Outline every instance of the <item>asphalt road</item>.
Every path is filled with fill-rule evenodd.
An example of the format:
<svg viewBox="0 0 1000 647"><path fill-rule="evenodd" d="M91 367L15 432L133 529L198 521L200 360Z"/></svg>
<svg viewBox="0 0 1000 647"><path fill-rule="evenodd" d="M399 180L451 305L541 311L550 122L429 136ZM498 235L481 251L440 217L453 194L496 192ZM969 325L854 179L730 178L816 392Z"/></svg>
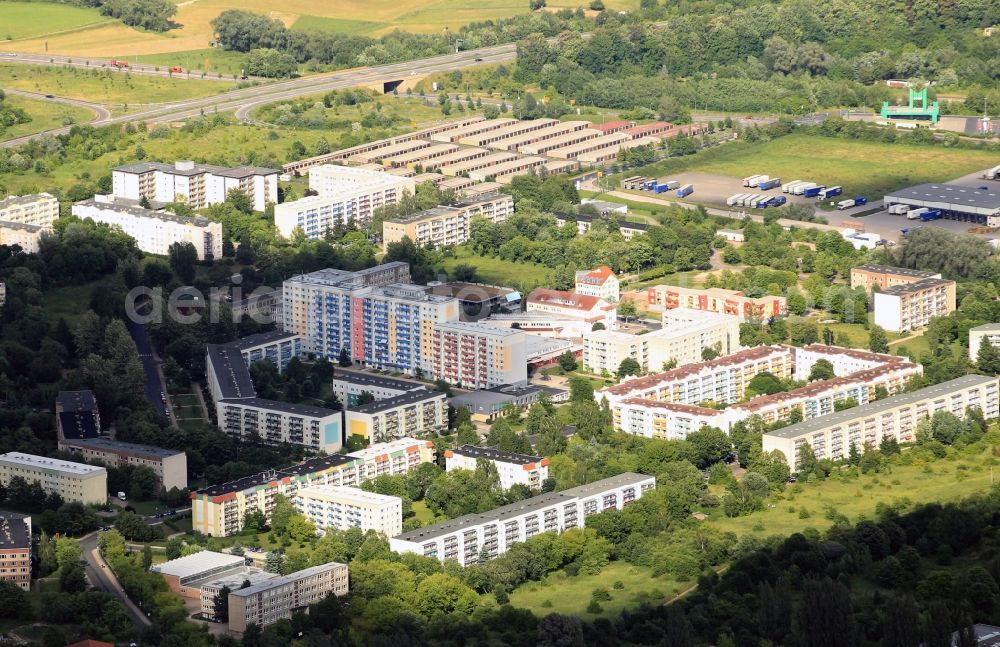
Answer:
<svg viewBox="0 0 1000 647"><path fill-rule="evenodd" d="M106 69L123 73L132 73L153 76L185 78L209 81L232 81L232 76L220 78L216 75L207 74L202 78L202 70L193 70L171 74L169 67L144 65L131 65L127 68L120 68L110 65L110 59L102 57L60 56L60 55L6 52L0 52L0 62L31 65L52 65L67 66L88 69Z"/></svg>
<svg viewBox="0 0 1000 647"><path fill-rule="evenodd" d="M138 632L151 625L151 621L139 607L128 597L110 568L100 555L98 548L98 532L94 532L81 538L79 543L82 551L82 557L87 563L84 570L88 579L95 588L102 590L119 598L124 606L127 614Z"/></svg>
<svg viewBox="0 0 1000 647"><path fill-rule="evenodd" d="M358 68L234 90L206 97L161 105L104 120L96 125L106 125L142 121L155 121L164 122L181 120L204 113L235 111L237 119L250 122L249 113L253 108L277 101L362 85L405 79L411 76L417 77L479 65L516 59L516 44L507 44L498 46L443 55L420 60L366 68ZM5 147L14 146L44 135L36 134L1 143ZM43 134L63 134L69 131L70 126L49 131Z"/></svg>
<svg viewBox="0 0 1000 647"><path fill-rule="evenodd" d="M97 126L107 123L112 117L111 112L103 105L80 100L14 89L4 89L5 94L24 97L26 98L88 109L94 113L94 118L87 123ZM47 134L59 134L66 131L69 127L58 128L8 140L0 143L1 147L12 147L20 145Z"/></svg>
<svg viewBox="0 0 1000 647"><path fill-rule="evenodd" d="M152 347L145 326L130 321L128 325L130 334L137 347L139 358L143 366L145 377L145 383L144 388L147 398L154 409L169 421L173 422L172 413L168 404L163 401L161 394L166 394L166 387L161 378L158 365L153 355Z"/></svg>

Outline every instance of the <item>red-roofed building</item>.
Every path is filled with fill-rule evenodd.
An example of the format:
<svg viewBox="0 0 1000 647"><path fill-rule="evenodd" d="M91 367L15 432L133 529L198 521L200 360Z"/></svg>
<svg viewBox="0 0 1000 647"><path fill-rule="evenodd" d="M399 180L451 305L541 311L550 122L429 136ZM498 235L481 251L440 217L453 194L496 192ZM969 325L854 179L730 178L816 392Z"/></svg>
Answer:
<svg viewBox="0 0 1000 647"><path fill-rule="evenodd" d="M600 131L604 134L609 134L622 131L635 126L636 125L634 121L612 121L593 125L592 128Z"/></svg>
<svg viewBox="0 0 1000 647"><path fill-rule="evenodd" d="M611 303L618 303L620 296L620 283L618 278L608 265L602 265L594 269L578 271L575 276L575 292L583 295L599 297Z"/></svg>
<svg viewBox="0 0 1000 647"><path fill-rule="evenodd" d="M527 301L527 311L545 313L568 319L581 320L591 324L602 323L607 330L617 329L617 306L599 297L580 294L576 292L554 290L543 288L537 288L529 294Z"/></svg>
<svg viewBox="0 0 1000 647"><path fill-rule="evenodd" d="M688 308L734 315L740 318L740 322L764 320L783 315L787 312L787 301L785 297L768 295L761 297L750 297L739 291L718 288L700 289L666 285L657 285L647 289L647 298L649 307L654 310L658 309L667 310L675 308Z"/></svg>
<svg viewBox="0 0 1000 647"><path fill-rule="evenodd" d="M614 428L624 432L649 438L668 439L683 439L690 433L707 426L717 427L724 430L728 428L726 411L703 407L638 398L628 398L615 405L612 410Z"/></svg>

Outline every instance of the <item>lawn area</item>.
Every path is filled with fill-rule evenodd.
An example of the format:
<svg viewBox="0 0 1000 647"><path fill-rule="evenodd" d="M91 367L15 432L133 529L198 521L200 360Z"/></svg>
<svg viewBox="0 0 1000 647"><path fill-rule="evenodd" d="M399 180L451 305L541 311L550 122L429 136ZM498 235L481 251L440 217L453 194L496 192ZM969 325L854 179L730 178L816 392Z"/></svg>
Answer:
<svg viewBox="0 0 1000 647"><path fill-rule="evenodd" d="M549 285L553 270L537 264L507 261L496 257L481 257L476 255L465 246L458 246L455 251L455 256L444 259L442 268L451 275L456 265L463 264L469 264L476 268L476 281L489 284L512 287L521 291L523 297L535 287Z"/></svg>
<svg viewBox="0 0 1000 647"><path fill-rule="evenodd" d="M234 75L240 76L245 66L246 56L243 52L228 51L218 48L206 48L190 51L156 54L132 55L128 57L129 62L145 66L157 66L164 70L178 65L185 70L185 75L175 75L176 78L187 78L187 71L205 72L212 76L220 74L230 78ZM191 74L192 79L201 74Z"/></svg>
<svg viewBox="0 0 1000 647"><path fill-rule="evenodd" d="M420 521L423 526L435 524L438 519L434 513L428 508L426 503L422 500L418 501L413 501L411 508L416 519Z"/></svg>
<svg viewBox="0 0 1000 647"><path fill-rule="evenodd" d="M104 60L93 60L91 70L58 66L30 66L6 63L0 63L0 86L48 94L116 106L169 102L208 96L233 88L235 84L223 82L209 82L176 78L136 75L99 67Z"/></svg>
<svg viewBox="0 0 1000 647"><path fill-rule="evenodd" d="M1000 164L1000 153L984 150L953 149L932 145L891 144L796 134L792 134L765 143L751 144L739 142L713 148L697 155L667 160L647 167L629 170L626 175L660 176L679 171L695 171L740 178L757 169L774 177L809 177L829 185L843 185L846 194L862 194L873 200L896 188L922 183L947 180Z"/></svg>
<svg viewBox="0 0 1000 647"><path fill-rule="evenodd" d="M5 2L0 2L0 39L6 41L39 37L48 34L62 33L103 24L107 24L116 22L113 18L102 16L96 8L86 8L64 4L28 2Z"/></svg>
<svg viewBox="0 0 1000 647"><path fill-rule="evenodd" d="M0 133L0 140L11 139L25 135L42 132L74 123L87 123L94 117L94 113L88 109L45 101L26 98L10 94L5 97L4 104L24 109L32 118L30 122L9 127Z"/></svg>
<svg viewBox="0 0 1000 647"><path fill-rule="evenodd" d="M186 394L172 395L170 399L174 409L174 413L178 420L203 421L203 412L199 402L195 394L185 393Z"/></svg>
<svg viewBox="0 0 1000 647"><path fill-rule="evenodd" d="M988 488L993 480L992 467L997 461L990 448L970 454L962 454L925 465L892 465L891 471L842 479L836 478L814 483L798 483L787 488L780 499L768 499L774 506L744 517L726 518L719 509L711 510L707 523L720 530L740 535L751 533L759 537L778 535L785 536L811 527L823 531L833 523L824 515L829 506L855 523L863 517L874 518L877 503L889 504L905 500L918 504L954 501ZM800 518L802 509L808 510L808 518Z"/></svg>
<svg viewBox="0 0 1000 647"><path fill-rule="evenodd" d="M624 608L638 606L645 602L654 604L672 597L688 587L688 583L681 584L664 576L654 578L650 569L635 566L622 562L611 562L597 575L585 575L569 576L563 571L554 572L538 582L528 582L515 589L510 595L511 606L528 609L540 616L556 612L571 615L584 616L588 618L617 616ZM586 610L595 588L606 588L613 599L599 602L603 610L600 614L590 614ZM625 586L617 590L613 587L616 582L620 582Z"/></svg>
<svg viewBox="0 0 1000 647"><path fill-rule="evenodd" d="M45 303L46 315L50 321L56 322L61 318L65 318L71 329L75 326L78 320L86 311L88 306L80 304L90 304L90 295L99 285L102 281L95 281L84 285L53 288L45 291ZM9 187L12 194L17 194L13 186Z"/></svg>

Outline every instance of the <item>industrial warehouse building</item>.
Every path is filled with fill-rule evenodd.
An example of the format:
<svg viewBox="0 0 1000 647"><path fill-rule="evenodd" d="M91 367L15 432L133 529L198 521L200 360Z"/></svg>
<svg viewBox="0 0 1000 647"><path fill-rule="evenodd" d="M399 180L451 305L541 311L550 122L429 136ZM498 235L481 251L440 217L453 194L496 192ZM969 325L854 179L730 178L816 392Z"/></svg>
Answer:
<svg viewBox="0 0 1000 647"><path fill-rule="evenodd" d="M883 204L885 208L898 204L908 205L912 208L921 208L940 209L944 218L980 224L990 227L1000 227L1000 192L991 186L986 189L955 184L942 183L940 184L923 184L899 190L883 197Z"/></svg>

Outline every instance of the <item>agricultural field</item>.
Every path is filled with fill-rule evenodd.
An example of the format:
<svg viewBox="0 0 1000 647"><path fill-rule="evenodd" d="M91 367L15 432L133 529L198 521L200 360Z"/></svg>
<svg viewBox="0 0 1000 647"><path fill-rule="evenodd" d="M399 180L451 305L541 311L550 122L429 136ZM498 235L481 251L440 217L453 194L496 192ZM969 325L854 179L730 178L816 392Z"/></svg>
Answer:
<svg viewBox="0 0 1000 647"><path fill-rule="evenodd" d="M102 16L96 8L86 8L64 4L55 4L32 2L5 2L0 2L0 51L8 44L2 42L36 38L47 35L66 34L116 22L113 18Z"/></svg>
<svg viewBox="0 0 1000 647"><path fill-rule="evenodd" d="M4 104L24 109L32 118L30 122L9 127L0 134L0 140L5 140L36 133L42 132L75 123L81 124L89 122L94 116L93 112L85 108L26 98L7 94Z"/></svg>
<svg viewBox="0 0 1000 647"><path fill-rule="evenodd" d="M793 134L760 144L734 143L716 147L698 155L668 160L627 173L658 176L681 171L693 171L739 178L756 171L783 178L812 177L828 185L843 185L853 193L867 196L871 200L897 188L922 183L949 180L1000 164L1000 153L984 150L953 149L940 146L896 144Z"/></svg>
<svg viewBox="0 0 1000 647"><path fill-rule="evenodd" d="M404 4L391 0L343 0L334 4L317 0L291 0L278 6L264 0L198 0L178 3L179 10L174 19L182 27L165 33L146 32L128 27L119 22L103 19L96 10L86 10L64 5L43 5L52 16L49 21L24 20L25 5L37 7L28 3L0 3L0 25L18 25L18 29L11 29L7 48L14 51L103 57L184 53L209 48L214 35L210 22L226 9L243 9L277 18L290 28L317 29L377 37L397 29L420 33L441 33L446 29L455 30L467 23L508 17L528 12L528 3L521 0L412 0ZM638 0L606 0L608 9L636 9ZM549 5L550 10L565 7L575 8L587 3L557 0ZM82 28L88 23L98 23L89 28ZM0 37L7 36L0 28Z"/></svg>
<svg viewBox="0 0 1000 647"><path fill-rule="evenodd" d="M233 88L235 83L217 82L207 83L203 81L129 74L125 72L100 69L100 61L94 61L95 68L90 70L58 66L31 66L0 63L0 86L104 104L110 107L138 106L144 104L171 102L213 95Z"/></svg>

